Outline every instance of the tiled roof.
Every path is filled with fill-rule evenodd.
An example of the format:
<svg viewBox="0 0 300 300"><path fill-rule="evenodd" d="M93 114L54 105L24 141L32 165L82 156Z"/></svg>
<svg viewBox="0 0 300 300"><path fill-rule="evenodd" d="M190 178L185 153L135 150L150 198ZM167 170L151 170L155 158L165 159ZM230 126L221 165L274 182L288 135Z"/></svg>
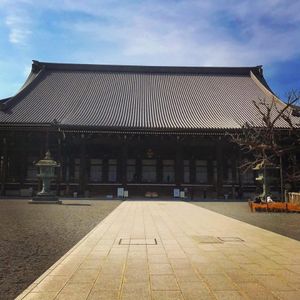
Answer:
<svg viewBox="0 0 300 300"><path fill-rule="evenodd" d="M261 126L260 118L251 101L261 98L269 98L273 96L262 75L262 67L236 68L192 67L156 67L62 64L44 63L34 61L32 71L28 79L20 91L13 97L5 101L0 112L0 121L2 125L17 124L31 125L56 124L62 127L74 127L119 130L182 130L237 129L247 121Z"/></svg>

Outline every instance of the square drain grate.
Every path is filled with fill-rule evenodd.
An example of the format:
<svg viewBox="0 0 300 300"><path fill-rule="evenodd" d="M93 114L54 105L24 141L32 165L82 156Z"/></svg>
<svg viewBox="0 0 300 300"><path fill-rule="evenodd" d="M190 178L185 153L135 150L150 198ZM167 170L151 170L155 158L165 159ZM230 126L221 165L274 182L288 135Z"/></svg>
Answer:
<svg viewBox="0 0 300 300"><path fill-rule="evenodd" d="M200 243L209 244L214 244L221 243L223 242L219 239L213 236L192 236L192 237L196 242Z"/></svg>
<svg viewBox="0 0 300 300"><path fill-rule="evenodd" d="M119 241L119 245L157 245L157 240L156 238L150 239L143 239L125 238L121 238Z"/></svg>
<svg viewBox="0 0 300 300"><path fill-rule="evenodd" d="M244 242L244 240L238 237L218 237L219 240L223 242Z"/></svg>

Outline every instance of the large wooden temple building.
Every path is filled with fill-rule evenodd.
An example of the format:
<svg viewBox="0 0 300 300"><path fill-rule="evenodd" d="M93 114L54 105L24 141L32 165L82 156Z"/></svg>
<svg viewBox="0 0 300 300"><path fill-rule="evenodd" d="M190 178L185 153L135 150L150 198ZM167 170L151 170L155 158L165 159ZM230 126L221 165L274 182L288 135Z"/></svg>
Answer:
<svg viewBox="0 0 300 300"><path fill-rule="evenodd" d="M262 67L164 67L66 64L33 61L31 72L23 86L15 96L1 100L0 118L1 194L18 196L31 189L36 192L39 187L35 163L44 156L46 151L50 149L52 156L61 166L57 171L57 177L53 182L53 186L61 196L74 194L96 196L116 195L119 187L128 191L129 197L142 196L149 192L162 196L174 197L174 188L196 198L237 197L255 190L254 177L251 171L244 174L238 168L242 155L238 147L229 141L228 134L239 130L245 122L261 123L252 101L261 98L272 98L273 94L263 77Z"/></svg>

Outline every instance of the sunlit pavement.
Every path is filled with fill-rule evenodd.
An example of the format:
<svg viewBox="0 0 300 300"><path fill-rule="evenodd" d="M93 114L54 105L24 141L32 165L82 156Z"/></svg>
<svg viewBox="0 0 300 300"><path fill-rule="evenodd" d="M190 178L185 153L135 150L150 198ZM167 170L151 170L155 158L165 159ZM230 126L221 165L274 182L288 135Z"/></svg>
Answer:
<svg viewBox="0 0 300 300"><path fill-rule="evenodd" d="M285 299L300 299L300 242L224 216L188 203L173 201L125 201L85 237L21 294L17 299L140 299Z"/></svg>

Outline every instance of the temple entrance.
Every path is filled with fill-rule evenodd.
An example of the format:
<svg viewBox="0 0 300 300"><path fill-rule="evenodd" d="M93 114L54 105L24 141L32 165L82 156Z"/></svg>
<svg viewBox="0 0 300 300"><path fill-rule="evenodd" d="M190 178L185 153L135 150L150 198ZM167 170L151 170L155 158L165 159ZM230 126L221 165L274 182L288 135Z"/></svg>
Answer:
<svg viewBox="0 0 300 300"><path fill-rule="evenodd" d="M143 159L142 162L142 168L141 179L143 183L156 183L157 181L157 160L155 159Z"/></svg>

